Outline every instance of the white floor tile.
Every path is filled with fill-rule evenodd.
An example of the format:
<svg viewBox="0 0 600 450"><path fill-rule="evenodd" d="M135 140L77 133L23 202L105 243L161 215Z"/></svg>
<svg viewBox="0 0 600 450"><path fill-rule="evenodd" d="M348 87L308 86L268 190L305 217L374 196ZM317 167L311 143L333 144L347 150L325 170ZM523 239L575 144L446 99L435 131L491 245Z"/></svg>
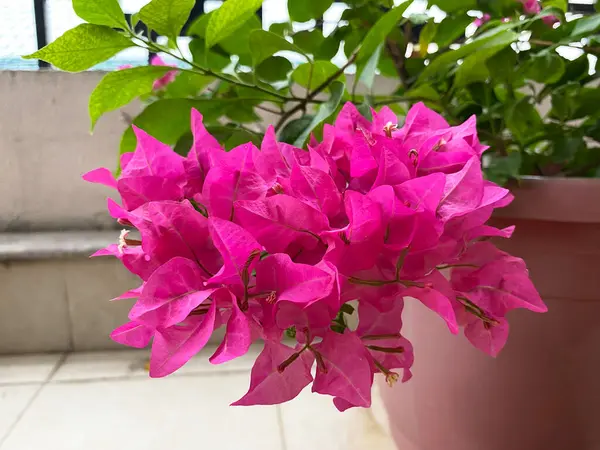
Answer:
<svg viewBox="0 0 600 450"><path fill-rule="evenodd" d="M28 385L8 386L0 387L0 443L1 443L6 434L25 408L32 397L39 388L39 385L33 384Z"/></svg>
<svg viewBox="0 0 600 450"><path fill-rule="evenodd" d="M310 393L310 387L302 392L298 397L282 406L283 427L287 450L323 449L332 450L361 450L365 449L388 450L397 450L384 427L378 422L378 418L371 409L354 408L341 413L334 407L331 397Z"/></svg>
<svg viewBox="0 0 600 450"><path fill-rule="evenodd" d="M38 355L0 356L0 384L25 383L38 383L45 382L52 371L56 366L61 358L62 354L42 354Z"/></svg>
<svg viewBox="0 0 600 450"><path fill-rule="evenodd" d="M149 357L149 350L122 350L120 351L73 353L68 355L66 360L52 379L53 382L91 380L131 377L148 377L148 373L145 367ZM188 374L232 372L248 372L261 349L260 346L251 348L247 355L222 365L213 365L207 360L217 347L207 348L178 371L170 376L175 376L179 374Z"/></svg>
<svg viewBox="0 0 600 450"><path fill-rule="evenodd" d="M134 376L148 376L148 373L144 370L144 366L148 359L149 352L145 350L116 350L118 351L96 352L72 353L67 356L65 361L53 377L51 382L60 381L74 381L99 379L120 378Z"/></svg>
<svg viewBox="0 0 600 450"><path fill-rule="evenodd" d="M131 450L163 450L167 449L186 450L283 450L276 409L272 407L238 408L227 406L246 392L249 381L246 374L217 374L213 376L174 377L158 380L136 378L78 383L52 383L45 386L3 445L1 450L105 450L116 448Z"/></svg>

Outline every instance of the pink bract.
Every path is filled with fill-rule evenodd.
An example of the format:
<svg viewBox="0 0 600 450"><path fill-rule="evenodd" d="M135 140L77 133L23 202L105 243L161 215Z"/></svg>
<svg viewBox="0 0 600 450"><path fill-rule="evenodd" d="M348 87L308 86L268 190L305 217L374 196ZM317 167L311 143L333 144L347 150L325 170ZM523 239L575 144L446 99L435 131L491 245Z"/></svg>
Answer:
<svg viewBox="0 0 600 450"><path fill-rule="evenodd" d="M372 122L363 117L352 104L345 104L333 126L325 125L322 142L312 137L307 151L277 141L273 128L268 129L260 149L248 143L226 152L204 127L200 112L192 111L193 146L184 158L140 129L135 130L138 143L134 153L122 155L122 173L117 179L104 167L85 174L83 179L118 190L122 204L109 200L109 213L123 225L137 230L139 237L133 238L124 230L119 241L94 255L115 255L143 283L118 298L137 298L126 323L111 334L115 341L138 348L152 344L150 376L163 377L177 370L204 348L216 329L225 326L225 337L209 360L217 365L245 355L254 341L265 341L252 371L249 391L235 405L275 404L291 400L312 381L313 392L332 396L334 405L342 411L355 406L368 407L374 375L381 372L389 383L409 381L415 352L419 352L402 333L402 314L405 302L420 301L443 320L452 334L463 328L465 337L477 348L495 357L508 340L507 312L520 307L541 313L547 309L531 282L524 262L497 249L487 238L509 238L514 227L499 230L486 224L494 209L508 205L513 198L509 191L483 179L481 157L486 148L478 139L474 117L457 126L450 126L441 116L420 103L411 108L402 127L389 108L374 113ZM348 326L350 314L358 315L358 328Z"/></svg>
<svg viewBox="0 0 600 450"><path fill-rule="evenodd" d="M489 14L485 13L481 16L483 17L476 18L473 22L473 24L477 27L479 27L491 20L491 16Z"/></svg>
<svg viewBox="0 0 600 450"><path fill-rule="evenodd" d="M175 70L168 72L160 78L155 81L153 85L153 89L158 90L163 88L174 81L179 71ZM174 65L165 63L163 59L159 55L155 55L150 59L150 64L154 66L168 66L177 67Z"/></svg>

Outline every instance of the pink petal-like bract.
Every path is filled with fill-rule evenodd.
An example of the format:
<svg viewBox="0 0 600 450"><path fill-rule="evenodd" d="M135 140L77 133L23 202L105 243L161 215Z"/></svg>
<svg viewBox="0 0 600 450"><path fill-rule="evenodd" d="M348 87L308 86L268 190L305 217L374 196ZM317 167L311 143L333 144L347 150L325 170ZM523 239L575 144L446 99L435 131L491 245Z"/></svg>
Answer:
<svg viewBox="0 0 600 450"><path fill-rule="evenodd" d="M208 342L215 328L216 312L216 303L213 302L208 310L204 315L194 316L189 318L184 322L173 327L157 330L153 342L150 361L150 377L157 378L167 376L180 368L201 350Z"/></svg>
<svg viewBox="0 0 600 450"><path fill-rule="evenodd" d="M304 246L315 248L320 240L318 234L328 227L327 217L321 212L308 205L300 200L288 195L281 194L257 201L241 201L236 203L236 218L243 227L255 236L256 240L263 245L268 252L273 253L285 252L289 245L294 242L299 242Z"/></svg>
<svg viewBox="0 0 600 450"><path fill-rule="evenodd" d="M480 320L474 321L468 324L465 328L465 335L467 338L475 347L495 358L505 345L508 339L509 325L506 319L501 318L498 324L493 325L489 325Z"/></svg>
<svg viewBox="0 0 600 450"><path fill-rule="evenodd" d="M371 406L371 387L373 380L373 375L368 353L359 337L354 333L348 331L344 335L329 331L324 337L322 342L315 347L323 360L323 367L317 366L316 376L313 385L313 392L339 397L351 404L356 406L367 407Z"/></svg>
<svg viewBox="0 0 600 450"><path fill-rule="evenodd" d="M275 254L264 259L256 266L257 278L256 289L261 292L274 292L276 301L288 301L301 304L306 306L320 299L327 297L333 288L333 280L331 274L316 267L304 264L294 263L287 254Z"/></svg>
<svg viewBox="0 0 600 450"><path fill-rule="evenodd" d="M110 335L111 339L118 343L135 348L145 348L149 344L151 339L154 334L154 330L141 323L133 321L125 324L115 329Z"/></svg>
<svg viewBox="0 0 600 450"><path fill-rule="evenodd" d="M210 358L211 364L221 364L246 354L250 347L252 341L251 334L250 323L249 319L244 312L242 312L236 300L232 300L232 313L227 323L226 332L224 339L221 344Z"/></svg>
<svg viewBox="0 0 600 450"><path fill-rule="evenodd" d="M210 235L216 248L222 256L223 264L221 268L209 281L210 283L231 284L243 284L244 274L251 272L258 260L258 253L263 248L248 231L236 224L219 218L214 217L209 219L210 229Z"/></svg>
<svg viewBox="0 0 600 450"><path fill-rule="evenodd" d="M180 257L175 257L157 269L146 282L139 298L130 312L129 319L140 322L152 327L171 327L181 322L195 309L214 293L214 289L205 289L201 269L191 260Z"/></svg>
<svg viewBox="0 0 600 450"><path fill-rule="evenodd" d="M263 350L258 357L252 369L250 387L248 393L232 405L239 406L262 405L272 405L292 400L312 381L311 368L314 358L311 352L305 350L285 368L280 370L281 365L298 353L296 350L278 342L267 341Z"/></svg>
<svg viewBox="0 0 600 450"><path fill-rule="evenodd" d="M98 168L86 173L81 177L88 182L101 184L112 188L117 189L117 182L114 176L108 169L104 168Z"/></svg>

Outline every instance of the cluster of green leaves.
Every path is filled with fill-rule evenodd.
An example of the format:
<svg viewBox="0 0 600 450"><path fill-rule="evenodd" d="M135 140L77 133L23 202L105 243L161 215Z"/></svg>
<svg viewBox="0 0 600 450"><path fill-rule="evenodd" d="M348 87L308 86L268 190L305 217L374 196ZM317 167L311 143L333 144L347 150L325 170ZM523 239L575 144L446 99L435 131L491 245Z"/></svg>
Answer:
<svg viewBox="0 0 600 450"><path fill-rule="evenodd" d="M491 148L486 157L488 177L500 183L520 175L565 176L600 176L600 154L599 111L592 106L600 97L596 81L595 61L600 49L596 44L600 31L600 15L566 18L567 0L541 1L541 13L523 18L522 3L509 0L488 1L464 0L439 0L435 2L449 14L439 25L429 19L420 37L420 56L430 62L417 76L407 92L421 91L430 94L430 104L444 114L450 122L459 123L473 114L477 114L479 135ZM490 15L491 20L479 28L472 37L453 51L447 47L463 37L455 35L449 36L450 30L455 31L466 23L466 11L474 8ZM441 50L431 55L426 53L430 43L436 43ZM549 16L561 21L553 26L547 23Z"/></svg>
<svg viewBox="0 0 600 450"><path fill-rule="evenodd" d="M488 177L500 182L525 174L587 176L600 176L600 130L595 79L594 56L600 53L600 14L566 21L567 0L545 0L541 13L523 18L522 3L516 0L432 0L428 3L446 11L446 17L437 21L428 13L406 14L413 0L406 0L395 7L392 0L346 0L348 7L330 33L324 34L320 25L297 32L292 24L322 18L334 0L287 0L290 22L273 24L265 31L256 14L263 0L227 0L218 9L187 23L195 0L152 0L127 22L117 0L73 0L74 10L85 22L27 58L40 58L65 71L84 71L132 46L170 55L180 62L177 78L163 90L153 90L154 82L173 68L160 66L135 67L106 74L91 96L89 106L92 128L104 113L120 108L140 97L146 106L131 122L183 153L187 151L191 139L189 117L191 107L201 111L207 126L228 149L248 140L261 142L266 113L275 126L281 140L302 146L313 132L318 135L324 123L331 121L345 100L355 102L363 114L370 115L369 107L388 105L402 117L410 103L423 101L456 125L476 113L481 140L492 147L486 159ZM398 89L391 95L377 95L376 76L398 79ZM134 31L137 21L169 40L163 46ZM136 140L129 126L122 139L121 152L132 151ZM491 15L491 20L475 30L473 11ZM347 62L338 66L331 61L341 51ZM561 23L553 27L545 23L550 16L556 16ZM177 38L183 33L191 38L184 44ZM353 78L344 74L351 65L355 70Z"/></svg>

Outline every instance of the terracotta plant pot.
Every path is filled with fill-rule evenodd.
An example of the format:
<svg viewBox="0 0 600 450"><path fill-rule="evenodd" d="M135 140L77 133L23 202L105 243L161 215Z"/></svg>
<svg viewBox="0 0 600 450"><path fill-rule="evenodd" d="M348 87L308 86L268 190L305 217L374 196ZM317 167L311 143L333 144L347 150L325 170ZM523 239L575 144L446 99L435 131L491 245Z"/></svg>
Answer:
<svg viewBox="0 0 600 450"><path fill-rule="evenodd" d="M439 318L416 302L408 302L405 317L405 334L412 340L415 350L414 377L409 383L380 388L388 413L392 432L399 450L600 450L600 179L554 179L530 178L514 191L516 198L511 206L500 211L493 220L496 226L517 225L516 232L510 241L498 242L500 247L526 261L533 280L550 310L544 315L522 310L509 315L511 331L507 346L495 360L473 348L463 336L453 337Z"/></svg>

